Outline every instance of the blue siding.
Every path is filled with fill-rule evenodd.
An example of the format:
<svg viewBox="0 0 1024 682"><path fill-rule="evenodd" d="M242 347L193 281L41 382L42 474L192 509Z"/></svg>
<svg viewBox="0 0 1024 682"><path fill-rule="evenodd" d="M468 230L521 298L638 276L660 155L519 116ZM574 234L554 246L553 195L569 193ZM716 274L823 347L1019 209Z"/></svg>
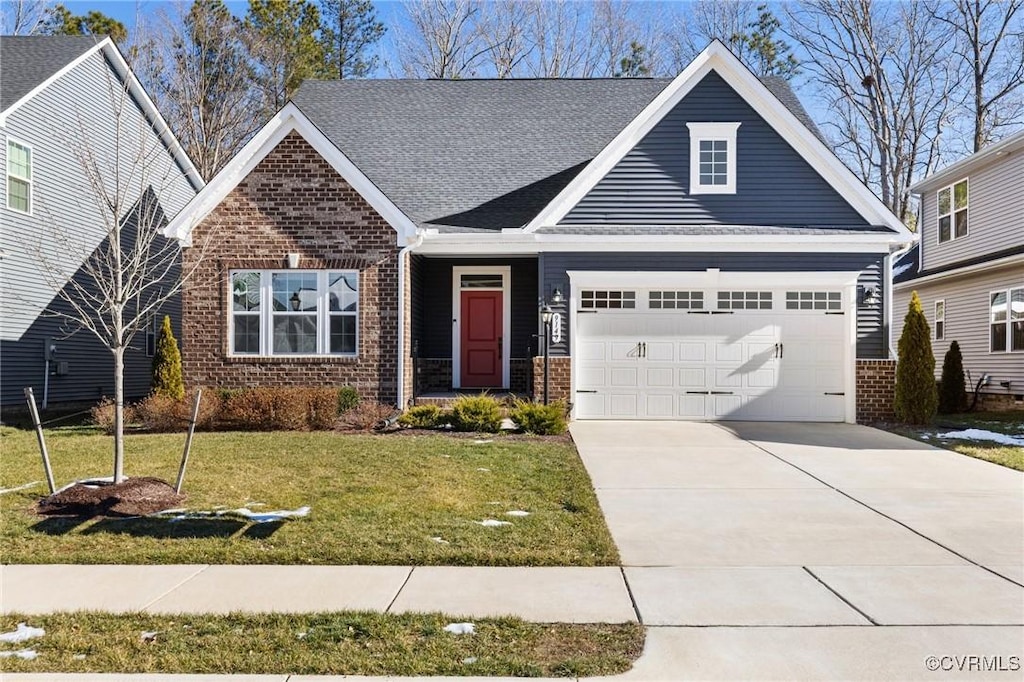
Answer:
<svg viewBox="0 0 1024 682"><path fill-rule="evenodd" d="M717 73L711 72L628 153L568 214L561 224L573 225L586 224L689 225L706 224L836 227L865 227L867 221L786 142ZM733 195L689 195L689 132L686 122L741 122L737 135L737 193Z"/></svg>
<svg viewBox="0 0 1024 682"><path fill-rule="evenodd" d="M884 254L858 253L773 253L769 255L755 252L731 253L693 253L675 252L653 253L572 253L551 252L540 255L541 290L550 291L557 287L566 295L566 302L559 312L567 314L570 285L567 271L574 270L643 271L703 271L709 268L718 268L723 271L768 272L863 271L858 281L862 285L876 286L881 293ZM858 326L857 357L866 359L887 357L884 313L880 294L878 303L858 307ZM552 347L552 355L569 355L570 343L566 327L562 342Z"/></svg>

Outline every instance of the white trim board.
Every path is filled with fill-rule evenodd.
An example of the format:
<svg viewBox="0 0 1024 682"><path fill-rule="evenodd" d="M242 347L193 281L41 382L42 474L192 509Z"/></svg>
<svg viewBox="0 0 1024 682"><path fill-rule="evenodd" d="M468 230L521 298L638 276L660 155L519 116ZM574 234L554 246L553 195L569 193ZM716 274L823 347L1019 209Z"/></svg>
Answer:
<svg viewBox="0 0 1024 682"><path fill-rule="evenodd" d="M717 38L703 51L623 130L524 228L524 232L533 232L543 226L556 226L581 199L659 122L713 69L788 143L871 224L884 225L896 230L901 242L911 241L913 235L899 219L791 112Z"/></svg>
<svg viewBox="0 0 1024 682"><path fill-rule="evenodd" d="M321 155L343 179L351 185L388 223L397 232L397 244L402 247L415 238L417 231L415 224L302 113L296 105L290 102L283 107L171 222L165 230L165 236L179 239L186 245L191 245L191 230L209 215L288 134L295 131Z"/></svg>
<svg viewBox="0 0 1024 682"><path fill-rule="evenodd" d="M747 288L754 286L759 289L776 289L806 287L818 287L837 289L856 285L860 271L769 272L741 271L726 271L710 268L703 271L653 271L649 272L627 271L567 271L572 288L585 287L630 286L636 287Z"/></svg>
<svg viewBox="0 0 1024 682"><path fill-rule="evenodd" d="M501 350L502 374L502 389L506 390L510 388L511 322L511 265L465 265L467 266L452 266L452 313L453 317L452 334L452 387L457 390L461 388L461 327L462 321L461 298L461 276L465 274L500 274L502 278L502 346Z"/></svg>
<svg viewBox="0 0 1024 682"><path fill-rule="evenodd" d="M180 143L171 131L169 126L131 69L121 52L108 36L67 64L0 113L0 128L6 127L8 117L41 92L95 55L102 52L109 61L117 74L126 84L129 92L138 103L144 114L180 165L196 190L201 190L206 184Z"/></svg>

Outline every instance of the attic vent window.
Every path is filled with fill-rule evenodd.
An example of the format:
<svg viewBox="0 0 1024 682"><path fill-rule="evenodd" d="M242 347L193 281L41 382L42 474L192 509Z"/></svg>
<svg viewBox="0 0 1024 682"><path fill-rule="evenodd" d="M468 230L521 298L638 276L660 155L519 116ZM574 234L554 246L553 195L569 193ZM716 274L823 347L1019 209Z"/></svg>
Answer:
<svg viewBox="0 0 1024 682"><path fill-rule="evenodd" d="M690 194L736 194L736 137L740 123L701 123L691 122L686 124L689 130L690 142Z"/></svg>

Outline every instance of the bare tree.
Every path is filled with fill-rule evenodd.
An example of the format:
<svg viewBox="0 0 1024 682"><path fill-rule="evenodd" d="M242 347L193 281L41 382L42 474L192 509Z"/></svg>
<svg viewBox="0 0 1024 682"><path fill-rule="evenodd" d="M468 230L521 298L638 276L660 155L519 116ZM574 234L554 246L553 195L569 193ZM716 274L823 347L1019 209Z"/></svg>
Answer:
<svg viewBox="0 0 1024 682"><path fill-rule="evenodd" d="M154 29L145 31L148 37L132 49L139 54L133 61L140 66L140 76L147 84L162 113L204 178L209 180L241 149L263 122L260 91L256 86L255 70L251 48L255 38L242 21L232 15L222 1L206 2L200 0L188 6L179 3L171 12L159 11Z"/></svg>
<svg viewBox="0 0 1024 682"><path fill-rule="evenodd" d="M593 37L590 31L589 7L584 3L567 0L548 0L530 4L526 30L534 49L526 67L527 74L535 77L555 78L593 75Z"/></svg>
<svg viewBox="0 0 1024 682"><path fill-rule="evenodd" d="M1024 82L1024 0L945 0L929 6L931 16L948 27L957 38L947 47L968 71L968 77L965 95L966 107L973 129L973 151L977 152L995 136L1000 127L1019 125L1024 114L1024 99L1016 95Z"/></svg>
<svg viewBox="0 0 1024 682"><path fill-rule="evenodd" d="M897 215L908 221L911 211L909 188L913 180L934 166L940 150L940 134L950 112L954 81L943 49L951 37L948 29L931 20L923 5L916 3L873 3L869 0L808 0L789 12L790 31L812 58L803 64L818 86L832 120L827 124L834 136L837 152L870 185L878 189L883 202Z"/></svg>
<svg viewBox="0 0 1024 682"><path fill-rule="evenodd" d="M480 34L485 44L490 46L486 57L497 78L508 78L518 75L521 67L535 49L535 44L528 32L528 19L534 8L539 7L540 2L533 5L517 0L495 0L488 4L480 19L479 26Z"/></svg>
<svg viewBox="0 0 1024 682"><path fill-rule="evenodd" d="M7 35L34 35L40 33L48 16L49 3L44 0L4 0L0 5L0 34Z"/></svg>
<svg viewBox="0 0 1024 682"><path fill-rule="evenodd" d="M754 0L734 0L727 2L716 0L698 0L687 4L687 11L675 19L677 24L666 35L671 63L671 69L677 73L686 67L699 52L715 39L731 45L733 36L741 35L752 23L756 22L758 14L758 2ZM742 59L744 55L738 50L737 55Z"/></svg>
<svg viewBox="0 0 1024 682"><path fill-rule="evenodd" d="M96 139L94 111L82 109L70 115L78 123L70 130L57 128L54 133L77 159L83 185L93 201L80 207L82 217L49 215L37 256L42 275L56 296L47 314L62 319L67 334L83 331L93 334L112 354L114 363L114 483L124 478L124 356L137 333L145 329L150 317L176 296L193 271L181 272L181 251L177 241L164 238L162 231L168 219L165 210L183 205L189 195L183 191L181 173L148 119L139 112L129 85L109 74L104 95L109 97L110 108L103 118L113 128L110 143Z"/></svg>
<svg viewBox="0 0 1024 682"><path fill-rule="evenodd" d="M401 69L406 77L453 79L476 76L495 46L487 41L481 30L480 16L481 6L471 0L408 0L404 4L409 20L409 27L395 30Z"/></svg>

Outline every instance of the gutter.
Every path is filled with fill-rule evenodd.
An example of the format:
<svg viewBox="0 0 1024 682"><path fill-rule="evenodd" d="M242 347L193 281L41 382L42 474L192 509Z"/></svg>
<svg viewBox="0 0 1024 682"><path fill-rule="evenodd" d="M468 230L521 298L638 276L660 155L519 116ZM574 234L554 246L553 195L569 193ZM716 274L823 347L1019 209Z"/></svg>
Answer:
<svg viewBox="0 0 1024 682"><path fill-rule="evenodd" d="M415 239L402 248L398 255L398 310L397 333L397 364L396 404L399 410L404 411L405 396L404 391L404 370L405 366L404 349L405 321L405 306L406 270L405 263L409 254L423 243L423 233L418 231Z"/></svg>

